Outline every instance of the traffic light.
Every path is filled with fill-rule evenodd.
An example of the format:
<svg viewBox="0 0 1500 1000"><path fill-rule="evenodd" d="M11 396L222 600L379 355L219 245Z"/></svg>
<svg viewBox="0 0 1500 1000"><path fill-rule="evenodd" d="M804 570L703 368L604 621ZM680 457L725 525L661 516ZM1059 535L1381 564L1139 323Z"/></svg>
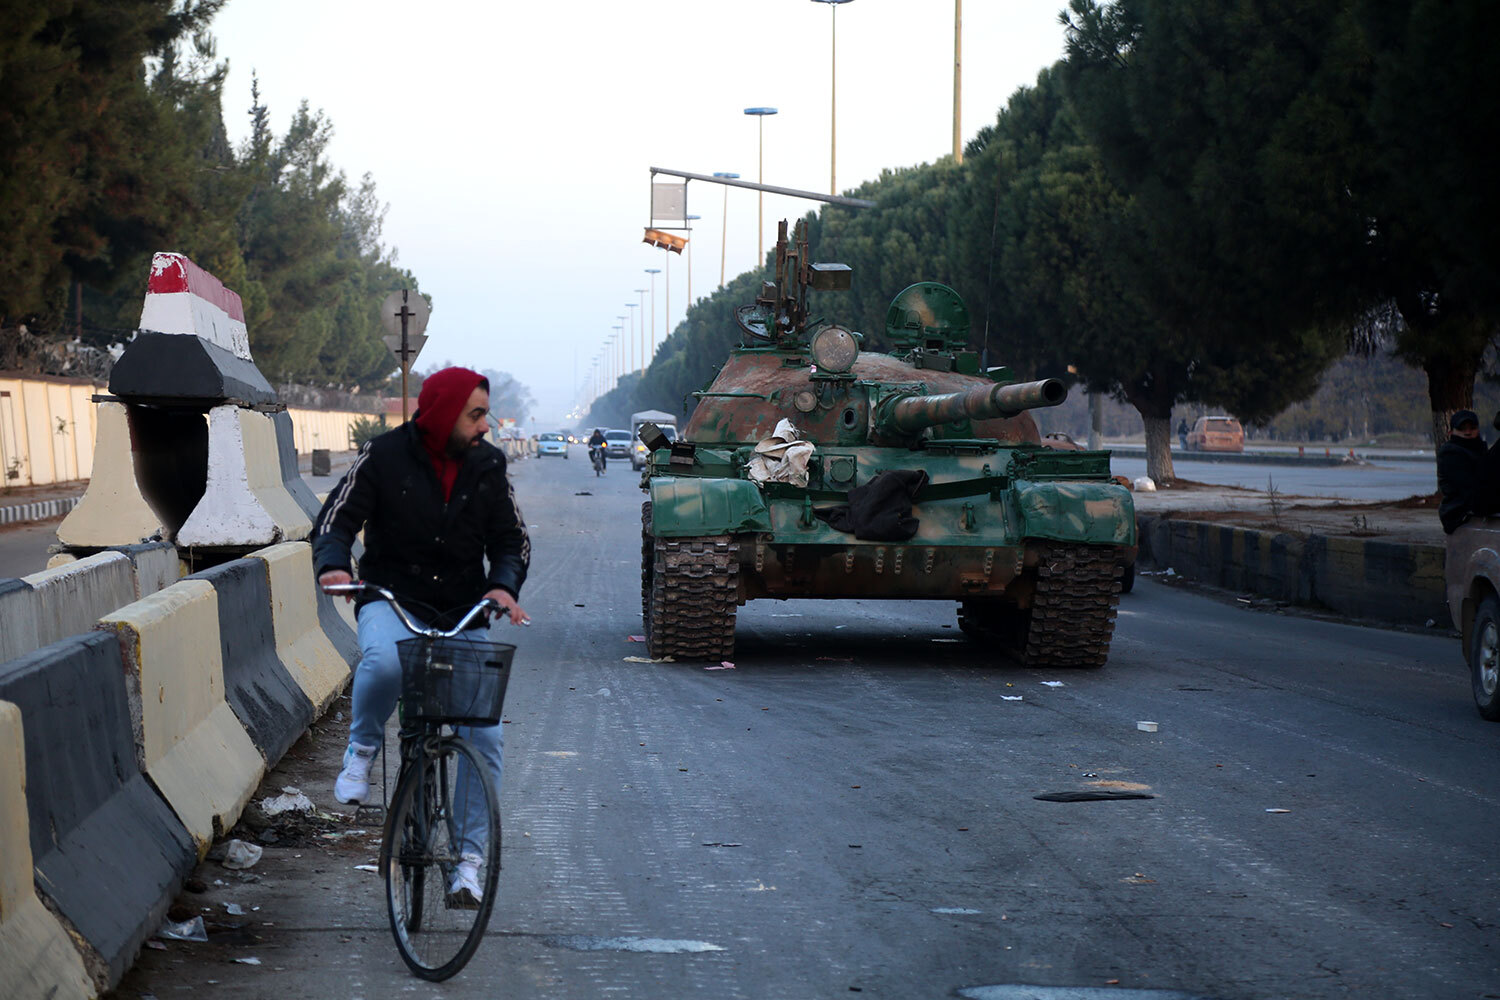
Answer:
<svg viewBox="0 0 1500 1000"><path fill-rule="evenodd" d="M686 237L675 235L658 229L646 228L643 240L647 244L676 253L681 254L688 241Z"/></svg>

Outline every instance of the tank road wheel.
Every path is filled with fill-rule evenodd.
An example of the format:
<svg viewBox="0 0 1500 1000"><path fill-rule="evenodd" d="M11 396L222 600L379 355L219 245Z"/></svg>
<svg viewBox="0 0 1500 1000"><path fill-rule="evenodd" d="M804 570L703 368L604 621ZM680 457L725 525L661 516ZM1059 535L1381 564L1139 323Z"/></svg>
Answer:
<svg viewBox="0 0 1500 1000"><path fill-rule="evenodd" d="M1113 547L1047 542L1041 544L1032 608L1023 611L1000 600L971 599L960 604L959 625L970 637L997 640L1029 667L1101 667L1107 659L1120 595L1118 552Z"/></svg>
<svg viewBox="0 0 1500 1000"><path fill-rule="evenodd" d="M728 536L661 538L647 535L642 543L651 547L650 575L643 569L643 595L645 627L649 653L653 659L669 656L682 660L725 660L733 655L735 620L738 595L738 545Z"/></svg>

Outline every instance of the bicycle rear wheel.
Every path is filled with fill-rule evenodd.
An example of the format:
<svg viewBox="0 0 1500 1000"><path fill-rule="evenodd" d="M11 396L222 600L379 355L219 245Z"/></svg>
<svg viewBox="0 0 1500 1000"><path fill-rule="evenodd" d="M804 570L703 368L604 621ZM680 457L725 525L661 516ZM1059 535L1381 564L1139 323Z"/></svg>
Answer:
<svg viewBox="0 0 1500 1000"><path fill-rule="evenodd" d="M476 750L460 737L438 739L434 749L403 770L388 814L381 856L391 928L401 957L417 976L434 981L445 980L460 971L475 952L487 928L498 878L501 834L498 798L486 763ZM476 907L466 895L449 894L464 852L481 856L478 879L483 891Z"/></svg>

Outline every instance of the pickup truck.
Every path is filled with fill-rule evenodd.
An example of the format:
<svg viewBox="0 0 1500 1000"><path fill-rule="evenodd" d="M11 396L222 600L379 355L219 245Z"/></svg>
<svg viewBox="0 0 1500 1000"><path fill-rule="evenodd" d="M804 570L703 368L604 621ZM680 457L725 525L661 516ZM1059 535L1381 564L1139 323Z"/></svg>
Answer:
<svg viewBox="0 0 1500 1000"><path fill-rule="evenodd" d="M1480 715L1487 720L1500 722L1500 517L1471 518L1446 537L1445 579L1447 602L1455 627L1460 633L1471 677L1474 700Z"/></svg>

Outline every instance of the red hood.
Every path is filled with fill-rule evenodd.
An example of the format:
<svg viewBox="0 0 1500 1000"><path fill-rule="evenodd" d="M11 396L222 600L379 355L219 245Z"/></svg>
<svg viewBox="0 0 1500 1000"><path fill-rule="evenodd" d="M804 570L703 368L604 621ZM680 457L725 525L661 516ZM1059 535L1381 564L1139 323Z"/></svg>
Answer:
<svg viewBox="0 0 1500 1000"><path fill-rule="evenodd" d="M421 432L426 449L436 457L444 454L447 442L457 421L474 389L487 381L484 376L467 368L450 367L426 376L418 398L418 408L414 421Z"/></svg>

